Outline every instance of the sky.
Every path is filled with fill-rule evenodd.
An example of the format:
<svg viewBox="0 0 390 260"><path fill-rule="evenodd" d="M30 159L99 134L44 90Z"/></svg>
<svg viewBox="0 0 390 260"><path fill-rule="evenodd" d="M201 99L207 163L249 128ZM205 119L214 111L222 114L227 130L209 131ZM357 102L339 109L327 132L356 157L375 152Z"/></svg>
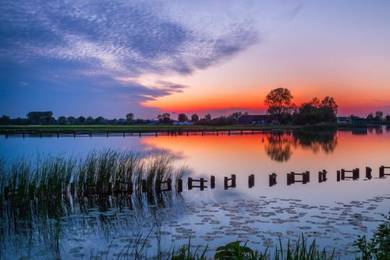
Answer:
<svg viewBox="0 0 390 260"><path fill-rule="evenodd" d="M131 111L139 118L155 118L158 113L168 112L174 115L180 112L219 115L239 111L254 113L265 113L264 100L266 94L274 88L283 87L291 89L296 105L316 97L333 96L339 105L339 115L363 115L380 110L390 113L390 0L329 0L325 1L303 0L229 0L214 1L108 0L1 0L0 7L0 113L12 116L24 116L30 111L53 111L55 115L122 117Z"/></svg>

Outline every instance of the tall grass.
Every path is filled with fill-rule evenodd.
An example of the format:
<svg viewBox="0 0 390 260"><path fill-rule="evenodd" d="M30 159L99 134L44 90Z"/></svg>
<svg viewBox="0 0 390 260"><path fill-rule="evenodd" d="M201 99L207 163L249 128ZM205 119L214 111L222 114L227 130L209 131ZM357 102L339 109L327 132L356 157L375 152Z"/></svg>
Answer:
<svg viewBox="0 0 390 260"><path fill-rule="evenodd" d="M79 159L63 157L48 157L35 163L25 160L18 160L10 165L6 165L4 161L0 159L0 203L3 210L4 204L11 203L14 208L33 203L44 203L55 204L68 198L79 200L83 198L95 196L100 197L111 195L121 195L142 197L145 192L152 201L160 189L161 184L166 181L171 180L174 176L181 175L184 169L176 169L173 165L173 158L167 155L143 156L130 152L120 152L107 150L100 152L92 152L83 159ZM175 191L176 184L172 183L172 191Z"/></svg>

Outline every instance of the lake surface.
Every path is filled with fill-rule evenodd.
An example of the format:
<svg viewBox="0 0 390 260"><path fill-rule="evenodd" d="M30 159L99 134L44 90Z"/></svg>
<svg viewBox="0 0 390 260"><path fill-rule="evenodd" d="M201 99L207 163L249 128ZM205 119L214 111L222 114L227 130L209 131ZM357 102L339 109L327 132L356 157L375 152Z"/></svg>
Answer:
<svg viewBox="0 0 390 260"><path fill-rule="evenodd" d="M175 158L175 167L187 167L187 174L183 178L185 186L180 194L164 194L163 203L157 204L150 203L136 208L131 202L119 207L114 198L109 198L104 207L98 203L89 203L85 211L75 208L55 221L49 217L44 224L38 220L24 228L34 232L11 229L10 220L2 219L2 228L5 235L1 241L2 258L12 259L16 256L25 256L37 258L50 258L57 255L66 258L78 258L94 256L106 256L111 257L126 256L131 257L134 252L133 247L140 244L137 238L145 239L144 251L152 257L159 247L169 251L173 248L187 243L190 237L192 245L209 245L210 251L223 244L237 240L246 241L255 248L262 249L273 246L281 237L284 244L288 239L296 240L303 232L308 239L314 238L323 247L333 249L344 258L353 258L354 250L352 244L358 235L370 235L381 222L390 209L390 177L378 178L380 165L390 166L390 130L384 128L353 132L349 131L318 133L299 132L263 133L236 135L219 134L219 135L136 136L52 137L0 137L0 156L8 162L22 158L35 159L53 155L83 157L92 151L100 151L106 149L152 154L169 154ZM212 174L216 179L216 188L207 187L203 192L196 188L187 190L187 177L209 179ZM310 171L310 181L305 184L298 182L287 186L286 174L292 171L297 172ZM342 169L360 168L359 180L348 179L337 181L336 171ZM237 176L236 187L224 188L224 177L230 177L232 173ZM277 184L270 187L268 178L271 173L277 173ZM318 174L322 169L328 172L326 181L319 183ZM372 167L373 179L366 179L365 170L367 166ZM254 187L248 187L248 176L253 174L255 179Z"/></svg>

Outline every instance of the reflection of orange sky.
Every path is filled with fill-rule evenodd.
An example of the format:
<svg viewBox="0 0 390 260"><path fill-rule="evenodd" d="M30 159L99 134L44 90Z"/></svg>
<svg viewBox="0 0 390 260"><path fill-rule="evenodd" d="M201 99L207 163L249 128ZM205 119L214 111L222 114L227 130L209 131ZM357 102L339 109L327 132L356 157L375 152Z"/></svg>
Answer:
<svg viewBox="0 0 390 260"><path fill-rule="evenodd" d="M370 134L366 136L355 136L350 133L344 133L342 132L337 134L338 143L333 153L327 154L321 150L315 154L312 150L298 146L291 145L292 153L290 160L285 163L279 163L271 160L267 155L265 151L265 147L268 143L266 134L225 136L205 135L207 136L179 136L175 137L167 136L161 136L157 138L152 137L148 137L142 140L143 143L154 148L166 149L176 154L182 154L189 167L194 167L202 172L226 172L226 170L250 172L262 170L264 173L280 169L285 171L292 170L304 170L308 169L318 170L325 168L333 169L363 167L371 165L376 167L383 164L390 164L388 156L388 152L390 145L390 139L388 134L378 135Z"/></svg>

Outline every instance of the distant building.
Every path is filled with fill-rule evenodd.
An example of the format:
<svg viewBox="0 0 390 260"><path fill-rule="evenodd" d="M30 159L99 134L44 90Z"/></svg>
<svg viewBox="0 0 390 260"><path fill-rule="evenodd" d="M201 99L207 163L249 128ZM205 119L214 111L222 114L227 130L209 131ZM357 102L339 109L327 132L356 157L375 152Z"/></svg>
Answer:
<svg viewBox="0 0 390 260"><path fill-rule="evenodd" d="M274 120L272 116L268 115L242 115L239 119L239 124L243 124L262 125L269 124L273 123Z"/></svg>
<svg viewBox="0 0 390 260"><path fill-rule="evenodd" d="M340 125L348 125L352 123L352 121L351 117L337 117L337 123Z"/></svg>

